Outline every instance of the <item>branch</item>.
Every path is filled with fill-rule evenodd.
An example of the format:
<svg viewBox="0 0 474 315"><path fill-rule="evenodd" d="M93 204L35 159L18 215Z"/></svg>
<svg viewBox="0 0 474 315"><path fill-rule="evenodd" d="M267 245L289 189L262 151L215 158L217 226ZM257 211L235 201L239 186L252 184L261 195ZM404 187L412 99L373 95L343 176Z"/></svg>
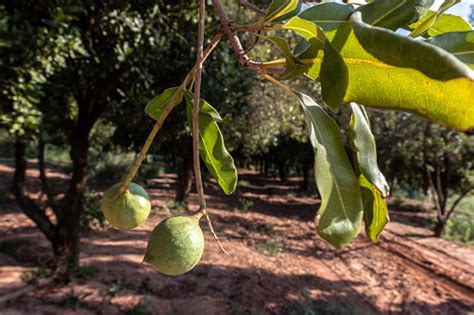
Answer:
<svg viewBox="0 0 474 315"><path fill-rule="evenodd" d="M473 185L469 187L464 191L460 194L460 195L453 203L450 209L446 215L446 220L449 219L449 218L454 211L456 207L462 199L468 195L470 191L474 190L474 185Z"/></svg>
<svg viewBox="0 0 474 315"><path fill-rule="evenodd" d="M263 73L269 71L261 69L261 63L251 60L245 52L243 48L239 38L232 27L236 27L237 25L232 23L229 18L220 0L212 0L214 6L217 14L221 22L222 28L226 34L229 38L235 54L238 60L242 65L259 73ZM285 69L271 69L271 72L278 73L282 73ZM257 26L261 29L263 26Z"/></svg>
<svg viewBox="0 0 474 315"><path fill-rule="evenodd" d="M56 226L52 223L48 217L43 211L27 194L25 187L26 162L25 155L26 143L19 139L18 138L15 143L15 173L12 187L12 191L21 209L38 227L41 231L49 240L53 240Z"/></svg>

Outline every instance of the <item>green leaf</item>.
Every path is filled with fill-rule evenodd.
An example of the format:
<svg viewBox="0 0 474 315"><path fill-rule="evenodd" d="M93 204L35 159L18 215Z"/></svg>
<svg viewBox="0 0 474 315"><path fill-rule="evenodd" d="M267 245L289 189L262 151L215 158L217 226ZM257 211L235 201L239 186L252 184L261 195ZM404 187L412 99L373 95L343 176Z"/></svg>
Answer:
<svg viewBox="0 0 474 315"><path fill-rule="evenodd" d="M295 17L280 27L284 29L292 30L296 32L310 43L314 50L323 50L325 45L326 36L320 27L313 23L309 21L303 19L299 17Z"/></svg>
<svg viewBox="0 0 474 315"><path fill-rule="evenodd" d="M347 89L349 79L347 66L339 53L332 45L329 40L326 40L324 50L324 55L319 78L321 85L321 92L323 101L334 111L338 111L339 106L343 99Z"/></svg>
<svg viewBox="0 0 474 315"><path fill-rule="evenodd" d="M310 141L315 151L315 180L322 199L321 205L318 211L320 218L317 230L320 236L327 241L337 247L341 247L348 243L358 235L363 214L362 198L358 181L345 151L339 127L329 115L307 95L295 92L305 112Z"/></svg>
<svg viewBox="0 0 474 315"><path fill-rule="evenodd" d="M450 32L456 32L471 31L472 29L469 23L462 17L456 15L448 14L442 14L437 20L433 26L428 30L427 34L431 37L439 35Z"/></svg>
<svg viewBox="0 0 474 315"><path fill-rule="evenodd" d="M301 0L273 0L267 11L264 21L268 22L272 21L276 22L281 21L285 19L290 18L292 14L295 15L299 12L301 5Z"/></svg>
<svg viewBox="0 0 474 315"><path fill-rule="evenodd" d="M359 182L361 187L361 191L363 202L365 230L367 235L373 242L377 242L380 234L389 220L387 206L385 201L382 197L378 190L362 175L359 178Z"/></svg>
<svg viewBox="0 0 474 315"><path fill-rule="evenodd" d="M362 6L357 10L361 12L364 21L370 25L382 27L394 30L408 25L416 21L427 12L428 9L433 5L434 1L432 0L376 0L371 3Z"/></svg>
<svg viewBox="0 0 474 315"><path fill-rule="evenodd" d="M390 189L388 184L384 176L380 170L377 163L377 153L375 139L371 131L370 124L365 109L361 106L355 103L351 103L351 107L353 112L350 123L350 138L352 147L356 155L358 165L361 172L365 178L379 190L384 199L388 196Z"/></svg>
<svg viewBox="0 0 474 315"><path fill-rule="evenodd" d="M200 112L201 114L205 114L211 117L214 121L218 122L222 122L224 120L223 119L216 109L208 103L205 101L203 99L200 105Z"/></svg>
<svg viewBox="0 0 474 315"><path fill-rule="evenodd" d="M278 46L280 50L283 54L285 58L286 62L286 71L280 78L279 76L279 80L288 80L293 78L306 72L309 66L300 62L293 54L291 50L290 46L288 42L285 38L277 36L264 36L263 38L271 41Z"/></svg>
<svg viewBox="0 0 474 315"><path fill-rule="evenodd" d="M469 23L461 17L456 15L446 14L437 15L437 12L429 11L421 20L409 26L413 30L410 36L415 37L427 34L430 37L435 36L449 32L453 32L470 31L471 27ZM428 26L422 27L424 22L430 19L436 19Z"/></svg>
<svg viewBox="0 0 474 315"><path fill-rule="evenodd" d="M419 21L414 25L414 30L410 34L411 37L417 37L422 35L426 33L432 27L433 27L443 13L455 4L460 2L460 0L445 0L438 10L437 12L430 11ZM409 26L412 27L412 25Z"/></svg>
<svg viewBox="0 0 474 315"><path fill-rule="evenodd" d="M315 24L299 17L294 17L281 28L292 30L296 32L310 43L313 55L318 50L322 49L324 53L323 59L319 74L319 79L321 83L322 96L323 100L332 110L337 111L346 91L348 83L348 71L344 61L337 50L333 47L331 43L327 38L323 30ZM300 55L299 58L305 58Z"/></svg>
<svg viewBox="0 0 474 315"><path fill-rule="evenodd" d="M298 14L298 18L299 17L305 20L310 21L316 24L321 27L325 31L329 31L337 28L348 21L351 15L355 11L352 5L341 4L333 2L329 2L312 6Z"/></svg>
<svg viewBox="0 0 474 315"><path fill-rule="evenodd" d="M413 68L434 79L443 81L461 77L465 77L470 79L474 79L474 72L455 57L444 50L421 41L399 35L389 30L368 25L361 20L360 13L357 12L352 15L351 20L355 35L364 49L378 59L389 65L401 67Z"/></svg>
<svg viewBox="0 0 474 315"><path fill-rule="evenodd" d="M467 32L457 32L447 33L437 36L430 38L426 42L437 46L442 48L452 54L460 60L465 63L473 69L474 69L474 31Z"/></svg>
<svg viewBox="0 0 474 315"><path fill-rule="evenodd" d="M272 19L272 23L275 23L284 21L288 20L293 17L297 15L301 10L302 4L302 0L298 0L297 3L296 7L295 7L287 13Z"/></svg>
<svg viewBox="0 0 474 315"><path fill-rule="evenodd" d="M213 176L225 194L230 194L235 191L237 183L237 171L232 157L226 149L223 137L216 121L216 117L221 120L220 116L214 108L204 100L200 99L200 105L199 122L200 144L199 149L201 157L209 171ZM186 90L184 94L185 96L188 123L192 126L193 97L192 93Z"/></svg>
<svg viewBox="0 0 474 315"><path fill-rule="evenodd" d="M438 122L451 128L463 131L467 131L474 127L474 80L463 78L444 81L433 80L415 69L395 67L387 64L377 59L362 48L349 25L346 25L326 34L331 41L334 47L343 47L340 53L348 68L350 78L344 100L346 102L354 102L375 108L400 110L410 112ZM312 66L306 75L316 80L321 64L321 58L299 60Z"/></svg>
<svg viewBox="0 0 474 315"><path fill-rule="evenodd" d="M411 37L416 37L420 36L424 34L432 27L433 27L441 15L447 10L454 5L460 2L460 0L445 0L438 10L438 12L430 11L419 21L415 25L414 30L410 34ZM412 25L409 26L412 27Z"/></svg>
<svg viewBox="0 0 474 315"><path fill-rule="evenodd" d="M176 104L181 103L183 95L182 87L173 87L165 90L159 95L154 98L147 104L145 108L145 112L152 118L157 121L161 118L167 105L168 105L174 95L178 92Z"/></svg>

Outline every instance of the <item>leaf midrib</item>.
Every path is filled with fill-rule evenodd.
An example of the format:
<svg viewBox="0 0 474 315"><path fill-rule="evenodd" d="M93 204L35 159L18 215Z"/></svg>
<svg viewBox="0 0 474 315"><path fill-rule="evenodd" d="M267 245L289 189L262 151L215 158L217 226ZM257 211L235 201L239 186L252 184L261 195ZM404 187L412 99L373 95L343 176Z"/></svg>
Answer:
<svg viewBox="0 0 474 315"><path fill-rule="evenodd" d="M368 59L352 58L342 57L346 64L353 65L358 65L363 64L375 66L381 68L396 68L393 66L385 63L369 60ZM305 64L318 63L322 63L323 59L324 58L312 58L310 59L304 59L298 60L301 62ZM284 64L285 59L277 59L267 63L268 65L277 66L280 64L278 63L283 63L282 65L286 65Z"/></svg>
<svg viewBox="0 0 474 315"><path fill-rule="evenodd" d="M215 164L209 149L208 148L200 131L199 132L200 138L207 155L209 158L210 162L214 169L215 170L217 170L217 168ZM218 183L220 179L223 183L227 184L227 183L224 178L220 176L220 172L216 171L216 177L218 177Z"/></svg>
<svg viewBox="0 0 474 315"><path fill-rule="evenodd" d="M342 195L339 189L339 187L336 183L335 188L336 186L336 191L340 201L341 207L346 218L348 218L351 223L352 227L354 227L354 225L347 214L347 213L344 202L341 200L343 200ZM322 137L322 134L315 120L311 117L312 122L313 120L313 125L315 126L315 130L318 134L320 139L320 141L325 149L326 149L326 146L324 141L324 137ZM331 176L332 177L334 182L337 183L337 181L333 171L333 168L330 166L329 168ZM328 152L327 149L326 154Z"/></svg>
<svg viewBox="0 0 474 315"><path fill-rule="evenodd" d="M386 17L392 13L397 10L405 4L406 4L407 1L405 0L403 2L402 0L399 4L388 11L386 12L377 19L371 23L373 24L371 25L376 25Z"/></svg>

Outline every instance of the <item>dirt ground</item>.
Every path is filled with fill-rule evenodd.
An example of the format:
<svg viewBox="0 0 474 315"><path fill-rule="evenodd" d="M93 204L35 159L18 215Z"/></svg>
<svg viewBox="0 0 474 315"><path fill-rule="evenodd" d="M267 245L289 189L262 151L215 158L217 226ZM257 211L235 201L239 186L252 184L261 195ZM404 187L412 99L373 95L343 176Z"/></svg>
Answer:
<svg viewBox="0 0 474 315"><path fill-rule="evenodd" d="M391 221L377 244L371 243L362 233L355 241L343 249L337 250L320 239L316 234L312 220L319 203L316 198L298 193L296 178L284 183L243 170L240 178L249 184L238 188L238 195L224 196L212 182L206 185L207 199L215 228L230 256L221 253L204 223L206 250L201 263L189 273L178 277L168 277L160 274L147 265L141 264L149 233L158 222L170 214L167 204L174 199L175 178L172 174L151 180L146 188L153 200L152 214L145 224L131 231L84 231L82 237L81 265L85 266L81 275L67 285L45 285L0 306L0 314L255 314L474 314L474 249L432 237L429 230L420 227L430 218L427 213L391 209ZM50 259L49 244L23 213L11 202L0 205L0 252L0 297L25 286L32 274L41 275L37 266ZM13 170L3 162L0 166L0 185L7 186ZM65 175L52 168L48 173L50 178L64 179ZM28 174L34 188L38 173L31 169ZM191 210L196 209L197 199L193 194L190 201Z"/></svg>

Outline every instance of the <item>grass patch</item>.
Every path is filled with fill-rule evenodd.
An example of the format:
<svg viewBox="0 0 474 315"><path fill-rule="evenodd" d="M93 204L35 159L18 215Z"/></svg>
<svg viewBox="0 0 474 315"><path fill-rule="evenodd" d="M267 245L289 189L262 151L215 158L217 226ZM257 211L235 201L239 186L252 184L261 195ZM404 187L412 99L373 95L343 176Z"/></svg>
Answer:
<svg viewBox="0 0 474 315"><path fill-rule="evenodd" d="M79 278L92 278L96 276L100 271L100 267L96 266L98 265L89 264L91 265L86 265L79 267L77 274Z"/></svg>
<svg viewBox="0 0 474 315"><path fill-rule="evenodd" d="M275 241L264 241L257 244L256 247L257 250L268 256L276 256L283 251L283 245L281 242Z"/></svg>
<svg viewBox="0 0 474 315"><path fill-rule="evenodd" d="M238 209L239 211L244 212L248 212L249 210L253 205L254 204L252 200L248 198L244 197L239 197L238 200L238 205L239 203Z"/></svg>
<svg viewBox="0 0 474 315"><path fill-rule="evenodd" d="M73 309L75 309L78 305L80 301L78 297L73 295L70 295L61 301L59 304L62 308Z"/></svg>
<svg viewBox="0 0 474 315"><path fill-rule="evenodd" d="M32 282L38 279L50 277L53 273L53 269L43 267L39 267L32 271L25 272L22 276L23 281L28 282Z"/></svg>
<svg viewBox="0 0 474 315"><path fill-rule="evenodd" d="M459 204L455 210L451 217L447 222L444 229L442 237L445 239L456 242L464 243L470 245L474 245L474 194L471 194L463 199Z"/></svg>

